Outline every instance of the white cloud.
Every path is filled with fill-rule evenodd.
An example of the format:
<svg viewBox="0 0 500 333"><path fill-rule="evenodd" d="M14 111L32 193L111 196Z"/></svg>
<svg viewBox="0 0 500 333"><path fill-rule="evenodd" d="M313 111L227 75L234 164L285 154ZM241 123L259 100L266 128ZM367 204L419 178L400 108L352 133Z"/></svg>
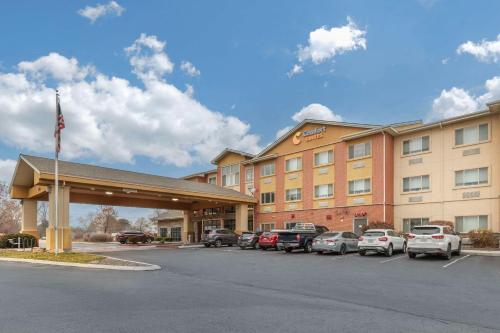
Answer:
<svg viewBox="0 0 500 333"><path fill-rule="evenodd" d="M441 61L441 62L443 65L447 65L450 59L448 58L443 58Z"/></svg>
<svg viewBox="0 0 500 333"><path fill-rule="evenodd" d="M480 61L485 62L496 62L500 61L500 33L495 40L491 41L483 40L477 43L470 41L468 41L460 45L457 49L457 53L460 54L467 53L475 57Z"/></svg>
<svg viewBox="0 0 500 333"><path fill-rule="evenodd" d="M303 69L301 65L295 64L293 67L287 74L288 77L291 78L294 76L303 72Z"/></svg>
<svg viewBox="0 0 500 333"><path fill-rule="evenodd" d="M313 103L304 107L299 111L292 116L292 120L298 123L306 119L320 120L335 121L342 121L342 117L340 115L336 114L330 109L322 104L317 103ZM277 131L276 136L278 138L287 133L293 126L288 126Z"/></svg>
<svg viewBox="0 0 500 333"><path fill-rule="evenodd" d="M0 183L3 182L7 184L9 184L11 180L17 161L9 159L5 159L5 160L0 159Z"/></svg>
<svg viewBox="0 0 500 333"><path fill-rule="evenodd" d="M78 60L74 58L67 58L62 56L57 53L50 53L49 55L41 57L36 60L31 62L27 61L23 61L18 64L18 68L20 72L26 73L38 79L42 80L47 78L47 76L59 81L64 81L83 80L88 75L94 73L95 69L91 66L79 66Z"/></svg>
<svg viewBox="0 0 500 333"><path fill-rule="evenodd" d="M351 51L367 48L366 30L359 29L354 21L350 17L346 17L348 22L346 25L329 29L325 26L319 28L309 33L308 45L304 46L300 45L298 47L298 60L300 64L310 61L317 65L328 60L333 60L335 56ZM298 65L294 65L294 70Z"/></svg>
<svg viewBox="0 0 500 333"><path fill-rule="evenodd" d="M126 54L129 56L129 60L135 74L143 81L158 80L164 75L173 72L174 65L170 60L168 56L164 51L166 43L158 40L156 36L142 33L139 38L135 40L133 44L125 49Z"/></svg>
<svg viewBox="0 0 500 333"><path fill-rule="evenodd" d="M497 99L500 99L500 76L498 76L486 81L484 86L486 91L484 94L477 96L466 90L461 88L453 87L451 89L442 91L439 97L434 99L431 112L428 117L428 121L436 120L458 116L477 111L485 107L486 103L491 102Z"/></svg>
<svg viewBox="0 0 500 333"><path fill-rule="evenodd" d="M187 61L182 61L180 68L186 74L192 77L199 76L201 73L191 62Z"/></svg>
<svg viewBox="0 0 500 333"><path fill-rule="evenodd" d="M193 98L193 89L189 87L184 92L166 81L160 76L173 70L173 65L152 65L139 59L147 52L168 57L163 51L165 44L150 36L142 35L128 51L133 70L144 83L144 87L136 86L124 78L109 76L96 71L94 75L84 77L77 75L70 76L72 81L62 77L54 83L61 93L62 110L65 117L66 127L62 133L62 157L66 159L91 158L103 161L133 163L136 157L143 156L161 163L185 166L195 163L207 163L218 152L227 147L255 153L259 151L259 137L250 133L250 125L235 117L211 110ZM0 73L0 140L5 144L36 153L53 152L54 102L54 89L48 86L54 80L35 79L26 72L18 70L10 73ZM56 54L61 64L72 60ZM85 67L77 66L76 74ZM38 64L43 57L32 62Z"/></svg>
<svg viewBox="0 0 500 333"><path fill-rule="evenodd" d="M121 6L115 1L111 1L108 3L103 5L98 3L95 7L90 6L86 6L86 7L77 11L79 15L88 19L93 23L98 19L105 16L121 16L126 9Z"/></svg>

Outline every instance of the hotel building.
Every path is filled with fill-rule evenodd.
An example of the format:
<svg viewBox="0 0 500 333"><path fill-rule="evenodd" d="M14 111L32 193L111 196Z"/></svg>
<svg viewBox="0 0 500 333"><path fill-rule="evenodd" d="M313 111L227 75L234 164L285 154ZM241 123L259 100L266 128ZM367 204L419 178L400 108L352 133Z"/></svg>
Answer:
<svg viewBox="0 0 500 333"><path fill-rule="evenodd" d="M303 121L255 156L241 151L226 149L213 159L216 169L183 178L187 180L210 183L253 196L258 199L258 203L248 211L248 229L270 230L293 227L296 222L310 222L337 230L350 230L357 232L369 222L382 221L394 224L396 229L407 231L411 226L434 221L449 221L455 223L457 231L464 232L481 227L500 233L500 154L498 149L500 142L500 102L489 104L487 110L425 125L421 121L384 125L374 125L312 120ZM193 212L192 220L194 224L193 239L198 241L203 231L216 227L234 228L235 208L214 203L211 207Z"/></svg>

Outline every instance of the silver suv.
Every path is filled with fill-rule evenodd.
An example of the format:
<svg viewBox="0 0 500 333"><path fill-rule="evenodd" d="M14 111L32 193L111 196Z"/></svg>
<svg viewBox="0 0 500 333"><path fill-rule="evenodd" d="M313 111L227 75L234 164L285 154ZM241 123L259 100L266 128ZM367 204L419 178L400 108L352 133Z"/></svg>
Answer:
<svg viewBox="0 0 500 333"><path fill-rule="evenodd" d="M237 244L239 236L232 231L228 229L216 229L212 230L206 230L202 237L202 241L207 248L213 245L216 247L220 247L224 245L232 246Z"/></svg>

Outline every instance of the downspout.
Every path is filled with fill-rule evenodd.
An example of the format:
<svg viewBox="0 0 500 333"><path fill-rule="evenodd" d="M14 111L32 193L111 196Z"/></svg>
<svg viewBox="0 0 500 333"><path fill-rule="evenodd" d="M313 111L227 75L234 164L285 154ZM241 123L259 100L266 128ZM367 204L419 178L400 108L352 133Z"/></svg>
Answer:
<svg viewBox="0 0 500 333"><path fill-rule="evenodd" d="M387 133L383 132L383 221L386 222L386 134Z"/></svg>

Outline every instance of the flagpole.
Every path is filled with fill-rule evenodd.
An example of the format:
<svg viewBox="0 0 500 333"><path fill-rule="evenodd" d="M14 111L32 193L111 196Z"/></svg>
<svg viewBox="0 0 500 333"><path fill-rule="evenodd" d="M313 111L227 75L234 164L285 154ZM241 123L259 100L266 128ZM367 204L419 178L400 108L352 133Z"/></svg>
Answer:
<svg viewBox="0 0 500 333"><path fill-rule="evenodd" d="M59 181L58 172L58 143L56 140L55 159L55 229L55 255L58 255L59 251L59 234L58 230L59 222L59 216L58 203L59 199L58 190ZM59 96L58 90L56 90L56 126L58 126L59 121L58 108L57 108Z"/></svg>

